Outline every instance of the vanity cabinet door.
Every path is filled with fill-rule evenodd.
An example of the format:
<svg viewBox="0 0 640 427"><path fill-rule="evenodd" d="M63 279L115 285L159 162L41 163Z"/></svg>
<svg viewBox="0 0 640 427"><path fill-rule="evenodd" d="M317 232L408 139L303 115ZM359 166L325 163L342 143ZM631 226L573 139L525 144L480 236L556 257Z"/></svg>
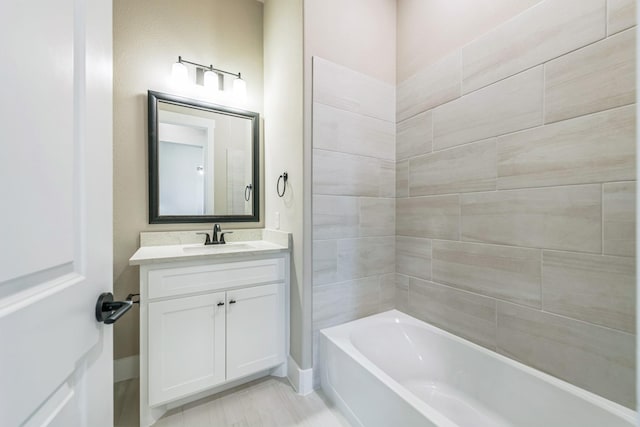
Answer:
<svg viewBox="0 0 640 427"><path fill-rule="evenodd" d="M219 292L202 295L148 303L148 311L149 333L148 338L148 368L149 402L150 406L156 406L206 389L225 382L225 292Z"/></svg>
<svg viewBox="0 0 640 427"><path fill-rule="evenodd" d="M227 292L227 380L231 380L272 367L285 361L285 308L284 283L279 283L235 290Z"/></svg>

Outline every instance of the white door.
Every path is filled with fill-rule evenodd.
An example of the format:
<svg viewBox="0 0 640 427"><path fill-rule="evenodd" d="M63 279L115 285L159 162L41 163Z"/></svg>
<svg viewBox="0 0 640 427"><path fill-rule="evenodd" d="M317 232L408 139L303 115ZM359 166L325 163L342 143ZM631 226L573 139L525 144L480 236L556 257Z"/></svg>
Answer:
<svg viewBox="0 0 640 427"><path fill-rule="evenodd" d="M112 71L111 0L4 0L0 9L0 246L0 426L112 426L112 327L96 322L94 312L98 294L112 289Z"/></svg>
<svg viewBox="0 0 640 427"><path fill-rule="evenodd" d="M285 361L285 306L284 283L280 283L227 291L227 380L233 380L264 369L270 368Z"/></svg>

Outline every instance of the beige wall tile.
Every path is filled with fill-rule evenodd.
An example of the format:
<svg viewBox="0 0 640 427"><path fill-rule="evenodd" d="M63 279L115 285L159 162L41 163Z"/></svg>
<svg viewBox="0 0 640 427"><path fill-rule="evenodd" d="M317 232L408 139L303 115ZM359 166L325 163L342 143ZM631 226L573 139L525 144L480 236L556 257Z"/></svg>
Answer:
<svg viewBox="0 0 640 427"><path fill-rule="evenodd" d="M426 111L401 122L396 125L396 159L399 160L427 153L432 152L433 130L432 111Z"/></svg>
<svg viewBox="0 0 640 427"><path fill-rule="evenodd" d="M341 109L391 122L395 122L395 87L370 76L331 62L318 57L313 57L313 101Z"/></svg>
<svg viewBox="0 0 640 427"><path fill-rule="evenodd" d="M443 149L508 133L542 124L543 94L543 67L540 66L509 78L436 108L433 113L434 139L433 146L435 150Z"/></svg>
<svg viewBox="0 0 640 427"><path fill-rule="evenodd" d="M350 311L350 292L349 285L344 283L335 283L329 285L313 287L313 329L316 330L333 326L346 322L354 318Z"/></svg>
<svg viewBox="0 0 640 427"><path fill-rule="evenodd" d="M532 7L511 20L507 21L463 48L463 92L467 93L552 59L605 37L605 0L546 0Z"/></svg>
<svg viewBox="0 0 640 427"><path fill-rule="evenodd" d="M392 237L367 237L355 239L342 239L338 241L337 252L338 250L338 280L342 281L395 272L395 239Z"/></svg>
<svg viewBox="0 0 640 427"><path fill-rule="evenodd" d="M395 236L395 199L391 198L359 198L360 220L359 235L364 237L367 236Z"/></svg>
<svg viewBox="0 0 640 427"><path fill-rule="evenodd" d="M424 238L420 238L400 236L396 236L396 272L401 274L415 277L427 280L431 280L431 251L432 245L430 240Z"/></svg>
<svg viewBox="0 0 640 427"><path fill-rule="evenodd" d="M409 277L404 275L396 274L395 277L396 290L395 297L395 309L407 313L409 313L408 303L409 299Z"/></svg>
<svg viewBox="0 0 640 427"><path fill-rule="evenodd" d="M635 106L627 106L532 129L498 138L498 189L517 188L629 180L635 178Z"/></svg>
<svg viewBox="0 0 640 427"><path fill-rule="evenodd" d="M495 349L496 322L496 300L489 298L456 290L452 288L413 278L409 278L409 311L411 315L490 349Z"/></svg>
<svg viewBox="0 0 640 427"><path fill-rule="evenodd" d="M539 308L541 307L541 250L460 242L433 240L433 281L481 294Z"/></svg>
<svg viewBox="0 0 640 427"><path fill-rule="evenodd" d="M313 154L313 192L316 196L320 194L333 195L371 196L376 197L380 194L379 184L381 171L380 160L374 158L314 149Z"/></svg>
<svg viewBox="0 0 640 427"><path fill-rule="evenodd" d="M392 198L396 197L395 194L396 186L395 182L396 176L396 163L393 161L384 160L380 160L378 167L379 167L379 182L378 180L379 191L378 193L379 197L383 197Z"/></svg>
<svg viewBox="0 0 640 427"><path fill-rule="evenodd" d="M337 244L337 240L317 240L313 242L313 285L316 286L336 282L337 278L338 265L337 261L338 257Z"/></svg>
<svg viewBox="0 0 640 427"><path fill-rule="evenodd" d="M380 280L378 276L321 286L314 286L313 291L314 308L313 313L313 329L316 330L337 325L346 322L377 313L379 309L380 293Z"/></svg>
<svg viewBox="0 0 640 427"><path fill-rule="evenodd" d="M404 160L396 163L396 197L408 197L409 193L408 186L409 162L408 160Z"/></svg>
<svg viewBox="0 0 640 427"><path fill-rule="evenodd" d="M565 252L543 251L543 310L596 324L633 333L635 332L635 262L634 258L605 256Z"/></svg>
<svg viewBox="0 0 640 427"><path fill-rule="evenodd" d="M380 303L379 312L395 309L396 291L396 273L391 273L379 276L380 284Z"/></svg>
<svg viewBox="0 0 640 427"><path fill-rule="evenodd" d="M636 62L635 53L635 30L631 29L551 61L545 65L545 122L549 123L634 103L636 98L635 91L636 86L635 75Z"/></svg>
<svg viewBox="0 0 640 427"><path fill-rule="evenodd" d="M636 4L637 0L607 0L607 31L609 35L611 35L628 28L636 25Z"/></svg>
<svg viewBox="0 0 640 427"><path fill-rule="evenodd" d="M410 159L409 176L409 195L413 196L494 190L496 186L496 140L489 140L429 154Z"/></svg>
<svg viewBox="0 0 640 427"><path fill-rule="evenodd" d="M357 319L380 312L380 277L374 276L353 281L350 291L351 305L350 309Z"/></svg>
<svg viewBox="0 0 640 427"><path fill-rule="evenodd" d="M354 113L318 103L313 103L313 147L328 150L392 160L395 160L395 124L390 122Z"/></svg>
<svg viewBox="0 0 640 427"><path fill-rule="evenodd" d="M397 222L396 226L397 234L403 236L423 237L458 240L459 236L459 217L460 213L459 198L457 195L448 195L446 196L439 196L408 198L400 198L396 200L396 216Z"/></svg>
<svg viewBox="0 0 640 427"><path fill-rule="evenodd" d="M625 333L507 303L498 302L498 323L497 342L499 351L528 365L570 382L580 387L632 408L635 404L635 336Z"/></svg>
<svg viewBox="0 0 640 427"><path fill-rule="evenodd" d="M605 254L624 256L635 256L636 250L635 246L636 224L636 182L625 182L623 183L607 183L603 185L603 219L604 233L603 250Z"/></svg>
<svg viewBox="0 0 640 427"><path fill-rule="evenodd" d="M581 185L575 186L465 194L462 195L462 240L564 250L572 250L601 253L601 185Z"/></svg>
<svg viewBox="0 0 640 427"><path fill-rule="evenodd" d="M339 196L315 195L313 198L313 239L320 239L344 238L353 237L358 237L360 220L359 213L359 203L357 197Z"/></svg>
<svg viewBox="0 0 640 427"><path fill-rule="evenodd" d="M461 96L461 79L462 75L460 51L455 51L433 64L421 70L401 83L397 87L397 121L401 121Z"/></svg>

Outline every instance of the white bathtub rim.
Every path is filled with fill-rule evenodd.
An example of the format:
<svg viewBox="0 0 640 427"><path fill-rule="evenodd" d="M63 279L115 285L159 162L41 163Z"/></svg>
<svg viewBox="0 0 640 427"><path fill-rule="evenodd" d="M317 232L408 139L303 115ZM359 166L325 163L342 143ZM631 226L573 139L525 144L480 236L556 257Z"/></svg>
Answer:
<svg viewBox="0 0 640 427"><path fill-rule="evenodd" d="M390 314L398 313L403 315L405 314L395 310L391 310L386 312L360 319L340 325L320 330L321 334L331 341L350 358L361 365L377 379L383 383L415 409L432 422L440 427L460 427L460 426L416 396L377 366L362 354L350 341L351 328L345 328L345 324L354 327L360 323L377 319L387 319ZM358 419L345 402L340 402L352 413L350 414ZM338 396L342 400L339 394L334 390L332 390L334 396ZM338 335L337 339L333 335Z"/></svg>
<svg viewBox="0 0 640 427"><path fill-rule="evenodd" d="M351 342L351 333L363 324L380 323L387 323L391 320L399 320L405 323L424 328L460 343L534 376L582 399L634 425L637 419L637 413L631 409L551 375L526 365L522 363L439 328L433 325L415 318L403 312L394 309L321 330L320 333L324 335L353 359L362 365L380 380L389 385L392 390L408 401L413 407L422 412L427 416L446 420L449 424L438 424L444 426L457 426L446 417L410 392L361 353Z"/></svg>
<svg viewBox="0 0 640 427"><path fill-rule="evenodd" d="M460 427L460 426L416 396L371 362L354 347L347 348L343 345L329 337L324 332L337 327L332 327L320 331L320 333L333 342L346 355L357 363L362 365L368 372L398 395L410 405L428 419L440 427ZM331 384L326 385L331 388L332 397L340 399L340 402L336 402L343 411L343 415L347 416L350 422L357 421L358 425L362 425L359 419ZM349 412L348 416L344 413L345 409ZM354 355L353 351L358 352Z"/></svg>

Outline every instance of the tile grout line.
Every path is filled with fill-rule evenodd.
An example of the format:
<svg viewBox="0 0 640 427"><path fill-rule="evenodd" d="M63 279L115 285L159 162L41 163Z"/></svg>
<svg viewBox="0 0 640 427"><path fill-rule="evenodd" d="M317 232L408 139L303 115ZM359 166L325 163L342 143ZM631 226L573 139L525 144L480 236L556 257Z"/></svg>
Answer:
<svg viewBox="0 0 640 427"><path fill-rule="evenodd" d="M601 226L601 254L604 255L605 232L604 215L604 183L601 183L601 200L600 198L601 206L601 212L600 210L601 216L600 224Z"/></svg>
<svg viewBox="0 0 640 427"><path fill-rule="evenodd" d="M457 241L462 241L463 230L462 211L462 193L458 193L457 195L458 199L458 205L459 209L458 212L459 216L458 221L458 237Z"/></svg>
<svg viewBox="0 0 640 427"><path fill-rule="evenodd" d="M401 197L398 199L414 199L425 198L448 197L460 195L496 194L494 193L499 192L529 191L538 190L553 189L586 186L596 186L604 184L616 183L635 182L635 181L626 179L628 180L619 180L577 183L545 185L536 187L525 187L503 188L499 188L495 190L481 190L467 191L462 193L458 192L443 193L423 194L407 197Z"/></svg>
<svg viewBox="0 0 640 427"><path fill-rule="evenodd" d="M544 249L540 249L540 303L540 310L544 312L544 291L543 293L544 285Z"/></svg>
<svg viewBox="0 0 640 427"><path fill-rule="evenodd" d="M433 268L434 261L433 254L433 240L429 239L430 245L430 269L430 280L434 281Z"/></svg>
<svg viewBox="0 0 640 427"><path fill-rule="evenodd" d="M545 63L543 64L542 65L542 100L542 109L541 126L543 126L547 124L546 115L546 98L547 92L546 85L547 69L546 71L547 64Z"/></svg>
<svg viewBox="0 0 640 427"><path fill-rule="evenodd" d="M498 316L499 302L496 298L496 300L494 300L494 313L495 319L494 324L495 328L494 345L494 351L498 352L499 347L498 342Z"/></svg>

